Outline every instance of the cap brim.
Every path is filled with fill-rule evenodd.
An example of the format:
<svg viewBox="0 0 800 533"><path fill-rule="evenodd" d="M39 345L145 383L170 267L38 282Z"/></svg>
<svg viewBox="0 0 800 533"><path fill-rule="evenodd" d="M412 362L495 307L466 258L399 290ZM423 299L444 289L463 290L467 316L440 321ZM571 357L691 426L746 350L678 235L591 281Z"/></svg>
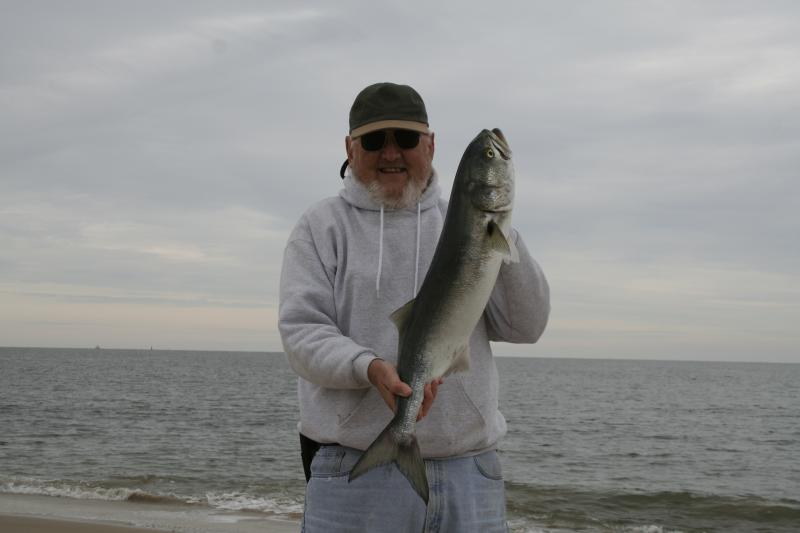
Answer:
<svg viewBox="0 0 800 533"><path fill-rule="evenodd" d="M399 120L383 120L361 126L353 130L350 134L351 138L355 138L374 131L386 129L403 129L415 131L427 134L431 132L427 124L413 121Z"/></svg>

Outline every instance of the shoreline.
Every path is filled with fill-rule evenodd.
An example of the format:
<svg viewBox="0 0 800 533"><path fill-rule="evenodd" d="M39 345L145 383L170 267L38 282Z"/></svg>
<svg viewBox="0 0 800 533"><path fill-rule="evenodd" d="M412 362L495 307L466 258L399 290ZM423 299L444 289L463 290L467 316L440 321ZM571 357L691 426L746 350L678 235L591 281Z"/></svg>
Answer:
<svg viewBox="0 0 800 533"><path fill-rule="evenodd" d="M246 511L224 511L196 505L171 505L139 502L78 499L54 496L0 493L0 532L15 533L190 533L294 533L300 530L300 521Z"/></svg>
<svg viewBox="0 0 800 533"><path fill-rule="evenodd" d="M126 533L167 533L166 530L147 529L113 523L69 520L22 515L8 515L0 513L0 531L11 533Z"/></svg>

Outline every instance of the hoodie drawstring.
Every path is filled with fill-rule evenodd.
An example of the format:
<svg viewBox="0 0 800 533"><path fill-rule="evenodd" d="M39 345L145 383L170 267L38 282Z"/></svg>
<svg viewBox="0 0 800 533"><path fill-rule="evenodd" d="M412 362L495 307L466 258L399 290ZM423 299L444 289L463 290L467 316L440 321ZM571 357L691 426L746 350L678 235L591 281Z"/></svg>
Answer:
<svg viewBox="0 0 800 533"><path fill-rule="evenodd" d="M415 267L414 284L412 298L416 298L418 286L420 245L421 231L421 203L418 201L417 208L416 243ZM376 278L376 296L380 297L380 281L382 270L383 248L384 220L384 205L381 203L380 216L380 224L379 245L378 264Z"/></svg>
<svg viewBox="0 0 800 533"><path fill-rule="evenodd" d="M420 232L421 210L421 205L418 201L417 218L416 247L415 267L414 288L412 298L415 298L417 294L418 282L419 264L420 242Z"/></svg>
<svg viewBox="0 0 800 533"><path fill-rule="evenodd" d="M381 203L380 216L380 226L379 245L378 266L376 280L376 296L380 296L380 280L382 268L383 243L384 221L384 207Z"/></svg>

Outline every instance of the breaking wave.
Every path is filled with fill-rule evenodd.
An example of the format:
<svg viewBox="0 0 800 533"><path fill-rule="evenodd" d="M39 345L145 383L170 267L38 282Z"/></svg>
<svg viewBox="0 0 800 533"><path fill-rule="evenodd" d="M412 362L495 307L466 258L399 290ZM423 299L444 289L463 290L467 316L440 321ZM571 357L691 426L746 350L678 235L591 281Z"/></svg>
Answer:
<svg viewBox="0 0 800 533"><path fill-rule="evenodd" d="M254 494L243 491L217 492L208 492L202 495L194 495L155 491L138 488L119 486L121 480L117 479L101 482L80 482L65 480L42 480L30 478L17 478L10 480L0 480L0 493L27 495L36 495L80 499L114 501L166 505L197 505L225 511L235 511L254 512L289 518L299 518L302 514L302 499L290 495L270 494Z"/></svg>

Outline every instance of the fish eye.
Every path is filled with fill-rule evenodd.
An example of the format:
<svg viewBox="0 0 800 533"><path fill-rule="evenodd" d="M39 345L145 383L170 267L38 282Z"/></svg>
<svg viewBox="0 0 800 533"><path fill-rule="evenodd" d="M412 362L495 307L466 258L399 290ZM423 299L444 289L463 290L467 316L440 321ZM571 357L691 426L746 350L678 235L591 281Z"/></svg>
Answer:
<svg viewBox="0 0 800 533"><path fill-rule="evenodd" d="M489 158L493 158L495 157L495 153L493 149L491 148L487 148L485 155Z"/></svg>

